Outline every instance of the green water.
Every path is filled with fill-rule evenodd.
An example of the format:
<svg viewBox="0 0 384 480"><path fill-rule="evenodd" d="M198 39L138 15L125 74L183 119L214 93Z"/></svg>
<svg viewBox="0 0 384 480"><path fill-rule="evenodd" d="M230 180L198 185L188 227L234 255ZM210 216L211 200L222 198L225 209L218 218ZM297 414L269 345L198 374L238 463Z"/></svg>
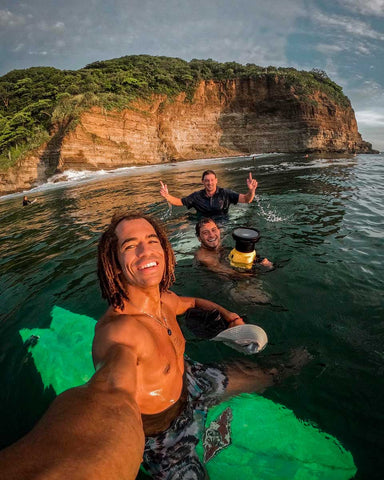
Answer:
<svg viewBox="0 0 384 480"><path fill-rule="evenodd" d="M383 366L384 362L383 273L383 218L384 198L382 187L384 155L363 155L352 158L327 159L281 155L189 162L181 164L128 169L118 175L103 175L86 182L80 179L55 184L28 194L39 201L22 209L20 195L0 199L0 286L1 332L0 378L2 387L0 395L1 416L0 429L1 446L6 446L30 429L54 397L52 389L45 391L32 359L18 333L21 328L47 328L51 322L50 311L55 305L96 318L100 316L106 306L100 295L95 273L97 240L116 208L141 208L144 212L156 215L166 226L178 260L174 290L179 294L207 297L247 317L267 331L270 343L262 355L265 360L277 358L300 346L305 346L315 358L298 376L288 379L283 386L268 390L264 395L290 408L300 418L317 424L319 428L335 436L353 455L360 479L381 479L384 462L382 458L384 426L382 410L384 397ZM254 226L261 231L262 237L257 246L259 253L278 265L274 271L259 275L252 287L269 299L266 305L238 297L243 286L197 267L192 257L198 243L194 235L195 216L182 207L170 209L158 193L160 178L167 183L172 194L182 195L198 188L202 170L213 168L218 174L219 184L241 192L246 192L246 178L250 170L259 182L258 195L251 205L232 206L228 217L222 220L225 244L232 247L231 230L236 225ZM187 354L200 361L228 360L238 354L224 346L190 338Z"/></svg>

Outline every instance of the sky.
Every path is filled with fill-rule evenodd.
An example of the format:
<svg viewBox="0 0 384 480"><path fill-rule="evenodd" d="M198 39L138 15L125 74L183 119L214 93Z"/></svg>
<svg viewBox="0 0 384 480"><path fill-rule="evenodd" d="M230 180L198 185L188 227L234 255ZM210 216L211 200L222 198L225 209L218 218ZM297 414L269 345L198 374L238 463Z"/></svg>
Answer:
<svg viewBox="0 0 384 480"><path fill-rule="evenodd" d="M22 69L34 66L51 66L61 69L76 70L90 63L135 54L161 55L181 58L186 60L211 58L220 62L235 61L243 64L252 63L262 66L293 67L300 70L322 69L343 88L344 93L350 98L363 139L372 143L374 148L384 152L384 0L86 0L0 0L0 76L14 69Z"/></svg>

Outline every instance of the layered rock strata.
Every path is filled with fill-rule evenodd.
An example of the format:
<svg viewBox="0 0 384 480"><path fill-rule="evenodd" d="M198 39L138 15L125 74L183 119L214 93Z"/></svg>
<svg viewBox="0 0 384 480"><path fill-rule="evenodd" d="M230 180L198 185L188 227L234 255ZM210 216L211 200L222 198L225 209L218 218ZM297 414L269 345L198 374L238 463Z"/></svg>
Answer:
<svg viewBox="0 0 384 480"><path fill-rule="evenodd" d="M123 111L108 111L95 107L83 114L75 129L64 135L59 125L50 142L6 173L0 174L0 193L22 190L47 180L50 175L70 169L85 170L108 169L132 165L153 164L180 160L274 152L336 152L340 153L371 152L371 145L363 140L359 134L353 108L341 106L320 91L305 97L298 95L293 87L288 87L283 78L242 79L223 81L202 81L196 90L193 99L189 101L184 93L175 98L170 99L163 95L154 95L150 101L139 100Z"/></svg>

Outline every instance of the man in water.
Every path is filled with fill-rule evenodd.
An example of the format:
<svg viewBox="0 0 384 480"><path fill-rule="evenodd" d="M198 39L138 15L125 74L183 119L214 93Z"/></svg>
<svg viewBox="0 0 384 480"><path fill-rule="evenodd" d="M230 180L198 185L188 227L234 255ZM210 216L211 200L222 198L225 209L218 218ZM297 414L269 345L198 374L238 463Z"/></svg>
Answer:
<svg viewBox="0 0 384 480"><path fill-rule="evenodd" d="M232 268L228 260L228 251L222 246L220 229L213 219L209 218L203 218L196 224L195 231L198 238L201 244L195 255L195 259L210 270L220 275L234 280L234 283L229 290L229 295L231 300L239 304L248 303L265 304L270 302L270 298L263 288L262 283L255 273L254 268L250 271L240 271ZM263 267L263 269L269 270L273 268L273 264L266 258L257 257L255 264Z"/></svg>
<svg viewBox="0 0 384 480"><path fill-rule="evenodd" d="M209 218L202 218L196 225L195 229L196 235L201 244L194 257L202 264L211 270L221 274L227 275L231 277L244 277L244 275L251 275L247 272L238 272L232 268L226 261L227 254L221 243L221 232L219 227L213 219ZM260 259L259 257L256 261L258 265L268 268L272 268L273 264L266 258Z"/></svg>
<svg viewBox="0 0 384 480"><path fill-rule="evenodd" d="M254 197L258 182L253 178L250 172L247 181L248 192L245 194L240 194L228 189L221 188L217 186L218 180L216 174L213 170L206 170L202 175L202 181L204 189L194 192L186 197L180 198L170 195L168 189L167 185L160 181L161 186L160 193L169 203L175 206L185 206L189 209L194 207L198 213L208 216L227 214L230 204L245 203L251 203Z"/></svg>
<svg viewBox="0 0 384 480"><path fill-rule="evenodd" d="M22 205L25 206L29 205L35 202L36 199L35 199L32 201L28 200L28 198L29 197L25 196L24 195Z"/></svg>
<svg viewBox="0 0 384 480"><path fill-rule="evenodd" d="M108 366L113 358L114 363L109 370L107 382L111 388L124 392L135 399L141 414L145 436L144 465L153 478L162 479L177 478L206 479L206 472L195 451L195 447L198 442L199 420L201 414L223 397L246 391L261 391L273 384L276 370L263 371L255 366L251 370L231 364L217 369L184 359L185 340L175 317L196 306L207 310L217 309L230 327L243 324L243 320L236 314L208 300L179 296L169 290L174 280L175 257L167 237L162 228L153 218L141 215L123 215L114 218L99 242L98 272L102 293L110 305L106 313L97 323L93 345L93 357L96 368Z"/></svg>

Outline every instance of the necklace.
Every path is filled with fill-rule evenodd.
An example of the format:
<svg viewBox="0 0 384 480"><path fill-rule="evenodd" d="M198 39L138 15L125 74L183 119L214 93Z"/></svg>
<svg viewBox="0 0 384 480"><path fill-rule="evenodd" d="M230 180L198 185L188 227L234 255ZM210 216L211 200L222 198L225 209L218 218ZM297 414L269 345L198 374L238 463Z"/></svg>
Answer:
<svg viewBox="0 0 384 480"><path fill-rule="evenodd" d="M141 309L137 306L131 301L129 302L138 310L143 314L153 319L167 330L168 335L171 336L172 334L172 330L170 329L166 319L165 314L163 317L163 321L156 316L148 313Z"/></svg>

